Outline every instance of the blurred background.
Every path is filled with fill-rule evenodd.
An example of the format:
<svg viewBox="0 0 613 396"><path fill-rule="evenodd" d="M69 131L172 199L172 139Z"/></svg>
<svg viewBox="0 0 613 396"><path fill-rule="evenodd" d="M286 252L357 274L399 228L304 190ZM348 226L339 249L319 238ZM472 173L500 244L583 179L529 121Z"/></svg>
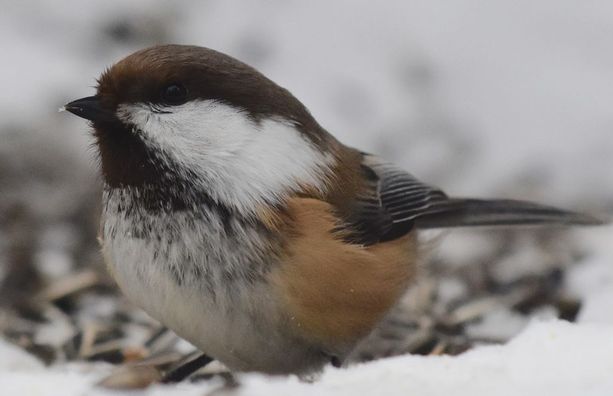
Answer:
<svg viewBox="0 0 613 396"><path fill-rule="evenodd" d="M85 121L57 110L68 101L93 94L97 76L108 66L137 49L158 43L182 43L214 47L254 66L298 97L325 128L345 143L383 156L454 195L529 199L603 215L613 213L613 109L613 5L605 1L531 0L489 2L473 0L443 1L389 0L384 2L336 0L182 1L142 0L128 1L4 0L0 2L0 87L0 303L0 330L5 338L51 363L73 360L102 360L115 363L155 356L165 357L160 364L168 364L191 350L119 296L104 271L96 240L101 185L92 140ZM361 360L407 352L428 354L459 353L477 344L507 341L533 319L559 317L574 321L613 321L613 229L603 228L590 230L460 231L434 238L440 248L423 267L423 279L380 329L357 351L354 359Z"/></svg>

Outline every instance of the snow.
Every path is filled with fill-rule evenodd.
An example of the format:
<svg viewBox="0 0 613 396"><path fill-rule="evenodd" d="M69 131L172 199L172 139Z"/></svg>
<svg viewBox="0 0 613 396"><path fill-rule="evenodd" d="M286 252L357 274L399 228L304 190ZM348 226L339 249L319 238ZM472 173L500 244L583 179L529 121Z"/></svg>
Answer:
<svg viewBox="0 0 613 396"><path fill-rule="evenodd" d="M1 341L0 344L0 373L4 374L16 371L22 371L37 370L42 368L42 364L34 357L30 355L22 349L17 346Z"/></svg>
<svg viewBox="0 0 613 396"><path fill-rule="evenodd" d="M480 347L458 356L404 356L380 360L343 369L328 368L313 384L301 381L294 377L273 378L255 374L238 375L239 386L233 389L226 389L224 394L245 395L355 395L362 394L395 395L417 394L427 396L454 394L458 396L501 395L606 395L613 389L613 324L572 324L561 321L532 322L520 335L506 345ZM117 391L108 391L94 386L97 381L109 372L109 367L102 365L98 366L92 371L87 371L81 366L73 364L44 370L30 362L34 359L17 352L8 345L0 342L0 388L12 395L115 395ZM137 394L141 395L197 395L208 394L221 386L219 379L206 382L173 386L155 385ZM16 365L9 369L6 362ZM31 373L37 374L34 381Z"/></svg>

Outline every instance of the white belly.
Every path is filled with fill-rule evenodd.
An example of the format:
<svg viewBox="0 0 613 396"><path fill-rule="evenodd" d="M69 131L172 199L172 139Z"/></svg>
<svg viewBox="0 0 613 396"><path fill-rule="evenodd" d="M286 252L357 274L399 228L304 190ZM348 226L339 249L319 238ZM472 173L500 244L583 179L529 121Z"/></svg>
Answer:
<svg viewBox="0 0 613 396"><path fill-rule="evenodd" d="M216 290L215 295L194 285L179 285L166 271L162 270L149 260L151 254L143 254L148 248L135 241L124 241L120 245L128 244L132 247L118 247L116 243L104 243L104 250L109 262L110 269L121 289L132 302L142 308L150 315L196 346L202 351L236 369L248 369L256 363L249 358L262 350L270 350L275 345L266 345L272 338L263 339L256 334L251 317L257 315L273 319L275 315L273 305L265 301L261 291L255 291L256 287L249 291L242 291L253 296L259 293L261 304L256 308L237 291L233 297L228 298L226 291Z"/></svg>
<svg viewBox="0 0 613 396"><path fill-rule="evenodd" d="M191 228L181 226L181 214L154 221L146 226L146 233L140 225L135 227L133 219L108 213L108 207L103 217L102 248L110 271L127 297L150 315L209 355L235 370L254 370L275 373L308 371L323 359L314 349L286 333L285 318L267 286L264 275L258 279L257 273L246 278L244 266L251 264L240 260L241 248L253 246L253 241L245 241L245 246L236 246L232 249L217 230L210 229L210 225L197 224ZM165 230L175 233L170 235Z"/></svg>

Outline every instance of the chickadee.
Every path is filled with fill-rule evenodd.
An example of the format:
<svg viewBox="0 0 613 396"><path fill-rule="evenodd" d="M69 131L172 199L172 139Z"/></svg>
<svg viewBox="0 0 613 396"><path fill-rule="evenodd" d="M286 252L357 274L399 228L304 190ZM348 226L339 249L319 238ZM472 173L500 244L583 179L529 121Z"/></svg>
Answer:
<svg viewBox="0 0 613 396"><path fill-rule="evenodd" d="M128 298L166 326L232 370L278 374L315 372L328 362L341 363L358 342L366 336L399 299L414 278L419 250L418 232L424 229L469 226L569 224L588 225L600 223L596 218L522 201L449 198L443 191L422 182L400 168L376 156L343 145L322 128L299 100L250 66L214 50L195 46L164 45L137 51L105 71L98 81L97 94L68 103L64 109L92 122L104 182L101 245L110 272Z"/></svg>

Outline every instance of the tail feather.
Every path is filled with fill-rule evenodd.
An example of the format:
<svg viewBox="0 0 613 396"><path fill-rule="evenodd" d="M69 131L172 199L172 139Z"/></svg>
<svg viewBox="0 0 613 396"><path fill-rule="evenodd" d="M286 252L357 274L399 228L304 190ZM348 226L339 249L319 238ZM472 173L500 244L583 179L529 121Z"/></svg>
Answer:
<svg viewBox="0 0 613 396"><path fill-rule="evenodd" d="M541 225L552 224L567 225L600 225L605 223L603 220L587 215L525 201L511 200L449 199L438 203L415 219L415 225L420 229L478 226Z"/></svg>

